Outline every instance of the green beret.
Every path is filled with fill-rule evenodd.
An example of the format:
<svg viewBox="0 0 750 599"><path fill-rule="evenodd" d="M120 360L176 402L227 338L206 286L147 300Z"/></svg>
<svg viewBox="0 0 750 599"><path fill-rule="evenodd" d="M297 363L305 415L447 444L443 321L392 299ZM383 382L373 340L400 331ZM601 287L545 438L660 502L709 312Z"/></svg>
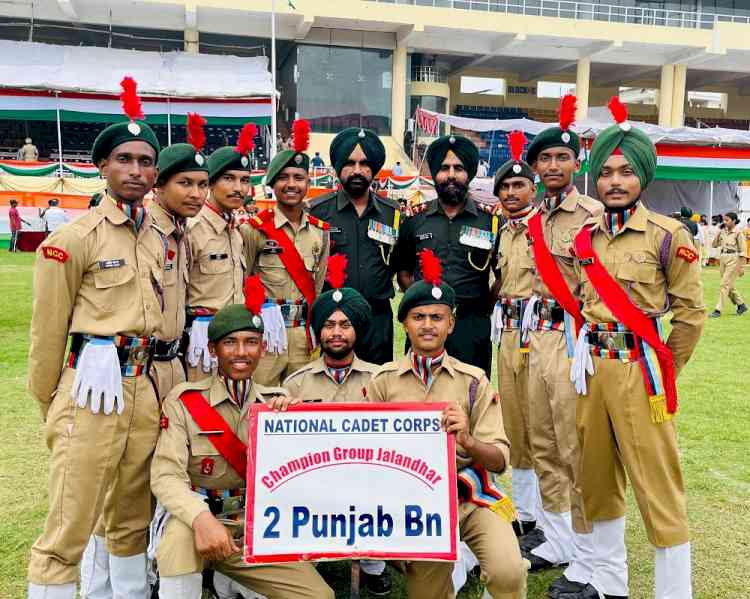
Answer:
<svg viewBox="0 0 750 599"><path fill-rule="evenodd" d="M260 316L255 316L246 308L244 304L232 304L223 308L216 313L210 323L208 329L208 338L210 342L215 342L232 333L238 331L252 331L263 333L263 322Z"/></svg>
<svg viewBox="0 0 750 599"><path fill-rule="evenodd" d="M155 133L146 123L140 120L120 122L108 126L97 136L92 147L92 160L93 164L98 166L98 163L109 156L113 149L121 144L131 141L142 141L153 147L158 158L160 150L160 145Z"/></svg>
<svg viewBox="0 0 750 599"><path fill-rule="evenodd" d="M434 181L449 150L453 152L461 161L469 176L469 182L476 176L479 159L479 151L475 144L469 139L460 135L441 136L433 141L427 149L425 159L427 162Z"/></svg>
<svg viewBox="0 0 750 599"><path fill-rule="evenodd" d="M528 148L526 160L530 165L534 165L540 153L550 148L559 147L564 147L572 150L577 160L580 150L580 138L573 130L564 131L559 127L551 127L544 130L536 136Z"/></svg>
<svg viewBox="0 0 750 599"><path fill-rule="evenodd" d="M224 146L214 151L209 157L207 163L210 183L212 183L223 173L228 170L234 170L250 172L252 168L251 159L246 155L242 155L232 146Z"/></svg>
<svg viewBox="0 0 750 599"><path fill-rule="evenodd" d="M165 183L172 175L183 172L208 172L207 158L202 152L198 152L193 145L186 143L178 143L167 147L160 153L157 165L159 172L158 180Z"/></svg>
<svg viewBox="0 0 750 599"><path fill-rule="evenodd" d="M332 289L320 295L314 302L311 309L311 325L318 338L325 322L335 311L340 309L350 320L358 337L362 338L370 326L372 318L372 310L366 299L355 289L347 287L343 287L339 289Z"/></svg>
<svg viewBox="0 0 750 599"><path fill-rule="evenodd" d="M640 181L642 189L646 188L654 178L657 164L657 156L655 147L651 139L642 131L625 122L610 127L599 133L592 147L589 160L592 177L596 182L607 159L619 148L636 173Z"/></svg>
<svg viewBox="0 0 750 599"><path fill-rule="evenodd" d="M498 189L500 185L505 179L513 177L524 177L528 179L533 183L535 182L535 173L529 164L524 161L509 160L499 167L494 176L493 194L498 197Z"/></svg>
<svg viewBox="0 0 750 599"><path fill-rule="evenodd" d="M429 305L448 305L452 311L456 306L454 289L445 283L441 283L438 288L423 280L416 282L407 289L403 296L398 309L398 318L399 322L404 322L409 311L415 307Z"/></svg>
<svg viewBox="0 0 750 599"><path fill-rule="evenodd" d="M275 180L284 168L290 166L308 171L310 162L308 154L295 152L294 150L284 150L276 154L276 155L269 165L265 177L265 185L272 186Z"/></svg>
<svg viewBox="0 0 750 599"><path fill-rule="evenodd" d="M331 161L339 177L344 165L356 147L360 145L372 169L374 177L380 171L384 164L386 151L383 144L375 132L367 129L353 127L342 130L332 141L329 150Z"/></svg>

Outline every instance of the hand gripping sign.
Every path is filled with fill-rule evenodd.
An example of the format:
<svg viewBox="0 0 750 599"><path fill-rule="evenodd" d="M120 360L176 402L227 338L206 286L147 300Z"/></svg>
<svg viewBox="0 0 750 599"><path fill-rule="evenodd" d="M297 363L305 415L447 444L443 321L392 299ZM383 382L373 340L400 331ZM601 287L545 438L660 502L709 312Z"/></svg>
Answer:
<svg viewBox="0 0 750 599"><path fill-rule="evenodd" d="M372 558L448 561L456 560L457 532L457 498L455 438L440 428L443 403L359 404L332 403L295 406L286 412L274 413L265 404L254 404L251 409L245 542L245 562L266 563L321 559Z"/></svg>

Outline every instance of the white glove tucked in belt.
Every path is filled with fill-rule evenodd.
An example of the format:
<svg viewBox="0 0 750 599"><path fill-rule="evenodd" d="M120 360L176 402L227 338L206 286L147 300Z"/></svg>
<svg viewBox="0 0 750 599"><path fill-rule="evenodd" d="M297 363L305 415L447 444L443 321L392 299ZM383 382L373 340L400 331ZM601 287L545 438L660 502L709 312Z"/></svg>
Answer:
<svg viewBox="0 0 750 599"><path fill-rule="evenodd" d="M76 374L71 391L71 395L79 408L84 408L90 403L92 413L97 414L101 410L108 415L115 411L120 415L124 410L124 404L121 369L116 347L111 339L91 338L83 347L78 358L76 368Z"/></svg>
<svg viewBox="0 0 750 599"><path fill-rule="evenodd" d="M213 316L199 316L194 319L192 324L186 358L190 366L195 367L201 366L203 372L210 373L217 362L215 358L211 356L208 347L208 328Z"/></svg>

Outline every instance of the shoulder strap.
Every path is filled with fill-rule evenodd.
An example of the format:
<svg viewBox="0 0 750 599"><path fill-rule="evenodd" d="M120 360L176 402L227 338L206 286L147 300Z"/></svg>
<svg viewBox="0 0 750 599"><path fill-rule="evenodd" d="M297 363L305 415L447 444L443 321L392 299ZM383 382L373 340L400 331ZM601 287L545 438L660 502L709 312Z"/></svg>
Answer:
<svg viewBox="0 0 750 599"><path fill-rule="evenodd" d="M583 228L576 237L575 242L576 253L582 264L593 287L617 320L624 324L639 337L646 341L655 351L664 382L667 412L673 415L677 410L676 379L673 356L669 347L661 340L654 322L641 311L633 302L625 291L606 269L593 249L592 240L592 224Z"/></svg>
<svg viewBox="0 0 750 599"><path fill-rule="evenodd" d="M527 233L531 241L536 265L541 278L556 300L574 319L577 335L584 322L578 303L567 284L554 257L545 243L542 225L542 214L540 210L529 219Z"/></svg>
<svg viewBox="0 0 750 599"><path fill-rule="evenodd" d="M180 399L191 416L202 431L221 430L221 435L207 435L209 440L243 480L246 478L247 468L247 447L235 434L230 428L222 416L212 407L201 393L197 391L186 391L180 395Z"/></svg>

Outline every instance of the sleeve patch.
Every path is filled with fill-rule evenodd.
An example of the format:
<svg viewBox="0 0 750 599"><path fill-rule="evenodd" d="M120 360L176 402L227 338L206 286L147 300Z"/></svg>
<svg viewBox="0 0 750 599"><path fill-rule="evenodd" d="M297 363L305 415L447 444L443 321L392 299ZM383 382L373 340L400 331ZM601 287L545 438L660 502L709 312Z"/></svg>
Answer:
<svg viewBox="0 0 750 599"><path fill-rule="evenodd" d="M54 260L64 264L69 258L69 254L64 250L60 248L52 246L45 246L42 248L43 256L47 259Z"/></svg>
<svg viewBox="0 0 750 599"><path fill-rule="evenodd" d="M684 260L689 263L695 262L699 258L698 253L694 250L686 246L681 246L677 249L676 256Z"/></svg>

